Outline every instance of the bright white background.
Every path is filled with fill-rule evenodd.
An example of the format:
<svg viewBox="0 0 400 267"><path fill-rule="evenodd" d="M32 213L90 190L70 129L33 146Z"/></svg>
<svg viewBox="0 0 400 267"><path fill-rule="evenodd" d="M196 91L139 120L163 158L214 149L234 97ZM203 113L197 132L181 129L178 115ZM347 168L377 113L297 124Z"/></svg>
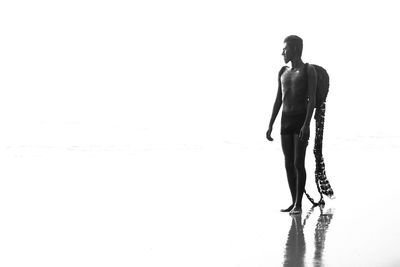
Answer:
<svg viewBox="0 0 400 267"><path fill-rule="evenodd" d="M395 82L399 42L397 31L398 19L394 2L348 1L344 2L288 1L273 4L262 1L4 1L1 5L1 87L0 110L2 127L0 142L4 144L52 143L57 144L134 142L138 134L152 134L152 140L163 143L192 141L206 143L218 140L251 142L264 136L277 88L277 72L283 64L281 54L283 38L290 34L297 34L304 39L304 61L322 65L329 71L331 78L331 90L328 101L327 112L329 136L396 134L397 86Z"/></svg>
<svg viewBox="0 0 400 267"><path fill-rule="evenodd" d="M343 195L345 182L341 162L348 153L360 154L359 147L378 149L378 153L354 164L364 166L366 162L384 164L385 154L380 154L380 145L397 155L391 142L399 142L397 64L400 59L398 29L399 22L396 1L270 1L82 1L2 1L0 5L0 86L1 230L0 242L4 266L26 266L30 263L46 266L234 266L243 259L242 266L256 266L272 261L263 248L280 257L289 225L287 220L268 217L262 210L287 200L287 191L279 140L279 116L275 125L272 145L264 140L277 88L277 74L283 64L282 55L283 39L290 34L300 35L304 41L303 61L326 67L332 80L327 105L325 141L330 171ZM385 188L385 196L394 196L397 183ZM283 235L272 227L262 225L266 220L282 228ZM263 247L267 240L279 241L283 244ZM360 178L348 159L355 183ZM370 188L377 186L370 177ZM261 236L257 231L265 228Z"/></svg>

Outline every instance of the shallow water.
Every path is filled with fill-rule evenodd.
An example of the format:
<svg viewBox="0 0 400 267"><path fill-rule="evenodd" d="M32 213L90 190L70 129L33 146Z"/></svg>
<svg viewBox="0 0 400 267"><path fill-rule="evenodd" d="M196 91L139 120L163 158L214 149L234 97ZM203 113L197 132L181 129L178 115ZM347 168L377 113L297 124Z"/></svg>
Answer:
<svg viewBox="0 0 400 267"><path fill-rule="evenodd" d="M328 177L336 194L336 200L327 199L326 207L312 209L307 199L303 199L303 214L297 217L278 212L290 203L279 142L253 144L222 142L211 145L197 144L177 144L159 145L140 143L125 145L91 145L61 146L47 145L1 146L0 231L0 264L4 266L260 266L400 266L400 258L397 245L400 240L399 217L394 208L400 199L397 189L399 184L395 170L400 138L359 137L352 140L337 139L326 145L325 150ZM313 159L309 151L307 162L308 174L307 188L313 196L317 197L312 175Z"/></svg>

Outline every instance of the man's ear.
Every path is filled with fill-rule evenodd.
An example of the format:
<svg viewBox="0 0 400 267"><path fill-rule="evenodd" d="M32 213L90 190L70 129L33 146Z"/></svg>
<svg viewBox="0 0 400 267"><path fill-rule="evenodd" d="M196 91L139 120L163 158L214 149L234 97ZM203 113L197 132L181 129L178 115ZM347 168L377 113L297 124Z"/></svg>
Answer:
<svg viewBox="0 0 400 267"><path fill-rule="evenodd" d="M294 46L295 55L298 56L300 56L300 53L299 48L296 44L296 46Z"/></svg>

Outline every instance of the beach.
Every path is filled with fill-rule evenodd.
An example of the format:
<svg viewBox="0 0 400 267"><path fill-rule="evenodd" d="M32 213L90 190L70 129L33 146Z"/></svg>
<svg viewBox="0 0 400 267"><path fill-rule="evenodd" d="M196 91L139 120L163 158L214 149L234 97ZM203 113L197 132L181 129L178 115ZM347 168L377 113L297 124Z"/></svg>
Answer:
<svg viewBox="0 0 400 267"><path fill-rule="evenodd" d="M9 1L1 5L2 32L1 53L0 142L0 266L83 266L187 267L324 266L399 266L400 217L396 208L400 200L398 164L400 141L398 118L399 87L393 77L397 77L400 40L397 34L399 22L397 2L336 1L332 2L200 1ZM327 99L323 149L327 176L335 193L335 199L325 198L325 208L313 208L305 197L301 217L279 212L291 204L280 140L280 113L275 121L272 144L265 138L278 88L278 74L284 63L282 55L285 37L294 34L304 39L303 63L317 64L326 69L330 77L330 87ZM306 157L307 182L306 189L316 201L319 195L314 180L314 157L312 153L315 121L311 120L311 138Z"/></svg>
<svg viewBox="0 0 400 267"><path fill-rule="evenodd" d="M134 144L57 146L53 145L5 146L0 147L2 185L0 190L1 208L1 246L3 266L24 266L28 265L57 266L281 266L292 266L294 261L299 266L397 266L400 262L396 244L400 237L400 230L396 227L400 221L394 207L399 200L396 176L393 171L400 142L400 137L359 137L354 140L339 139L327 142L324 151L328 178L335 192L336 200L326 198L326 206L321 210L317 207L312 210L310 202L304 197L302 216L292 216L278 210L288 205L290 197L285 175L279 140L269 143L264 140L251 143L216 142L212 144L154 144L143 142ZM306 189L314 198L318 198L313 175L313 155L309 146L307 162L308 175Z"/></svg>

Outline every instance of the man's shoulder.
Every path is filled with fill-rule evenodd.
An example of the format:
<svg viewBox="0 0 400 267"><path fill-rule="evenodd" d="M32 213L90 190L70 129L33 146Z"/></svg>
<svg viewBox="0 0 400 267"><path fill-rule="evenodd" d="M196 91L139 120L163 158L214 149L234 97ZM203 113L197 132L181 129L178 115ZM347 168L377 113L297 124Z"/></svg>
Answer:
<svg viewBox="0 0 400 267"><path fill-rule="evenodd" d="M288 70L289 67L285 65L283 66L282 66L279 72L279 76L280 76L287 70Z"/></svg>
<svg viewBox="0 0 400 267"><path fill-rule="evenodd" d="M313 64L307 63L305 63L305 67L308 75L316 76L316 70Z"/></svg>

